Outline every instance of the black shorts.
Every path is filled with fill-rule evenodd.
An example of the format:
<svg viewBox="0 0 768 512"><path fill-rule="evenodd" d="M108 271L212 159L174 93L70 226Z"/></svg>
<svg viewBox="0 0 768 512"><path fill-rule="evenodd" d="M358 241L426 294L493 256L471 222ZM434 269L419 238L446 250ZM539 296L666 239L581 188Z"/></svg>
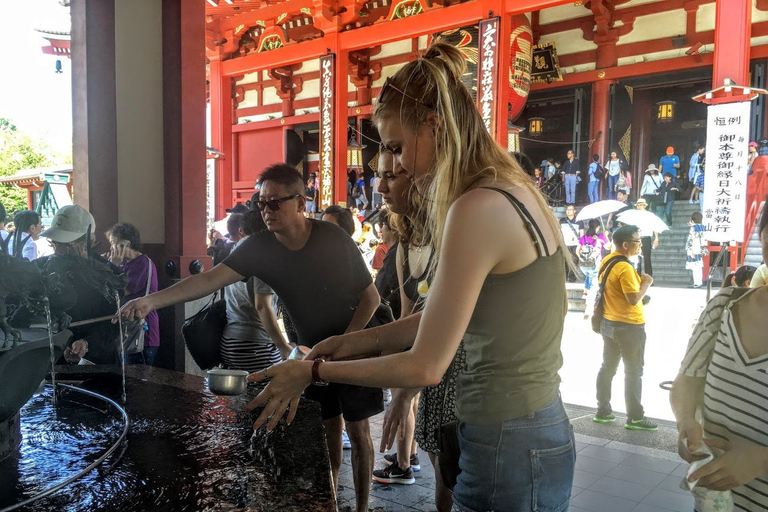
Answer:
<svg viewBox="0 0 768 512"><path fill-rule="evenodd" d="M382 389L342 384L332 383L327 386L320 386L310 385L305 392L305 396L309 399L319 402L321 406L321 413L323 421L342 415L345 421L354 422L364 420L382 412L384 409Z"/></svg>

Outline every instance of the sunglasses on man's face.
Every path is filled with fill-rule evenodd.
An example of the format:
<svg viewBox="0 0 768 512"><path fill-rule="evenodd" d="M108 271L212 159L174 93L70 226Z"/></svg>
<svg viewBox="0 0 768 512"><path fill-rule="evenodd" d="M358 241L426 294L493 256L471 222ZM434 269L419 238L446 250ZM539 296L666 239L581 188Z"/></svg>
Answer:
<svg viewBox="0 0 768 512"><path fill-rule="evenodd" d="M265 201L257 201L256 206L258 210L263 212L267 208L274 212L279 211L280 207L280 203L294 199L300 196L295 194L277 199Z"/></svg>
<svg viewBox="0 0 768 512"><path fill-rule="evenodd" d="M389 89L391 89L397 92L403 96L429 109L434 110L434 106L430 104L416 98L408 94L404 91L394 85L393 84L389 76L385 81L378 98L378 102L381 102L384 97Z"/></svg>

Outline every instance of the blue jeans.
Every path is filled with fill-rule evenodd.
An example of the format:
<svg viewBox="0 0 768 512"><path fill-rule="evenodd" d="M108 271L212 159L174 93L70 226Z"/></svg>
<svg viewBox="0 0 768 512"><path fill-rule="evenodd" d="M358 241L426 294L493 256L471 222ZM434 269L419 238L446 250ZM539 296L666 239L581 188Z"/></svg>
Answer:
<svg viewBox="0 0 768 512"><path fill-rule="evenodd" d="M609 174L607 181L608 193L608 199L616 199L616 192L614 189L618 181L620 174L613 176Z"/></svg>
<svg viewBox="0 0 768 512"><path fill-rule="evenodd" d="M603 362L598 374L596 387L597 389L598 415L607 415L613 411L610 404L612 380L616 373L619 362L623 359L624 363L625 385L625 402L629 419L638 420L644 418L644 410L641 404L642 388L642 379L644 364L644 353L646 338L644 324L637 325L611 321L603 319L601 326L601 332L604 343Z"/></svg>
<svg viewBox="0 0 768 512"><path fill-rule="evenodd" d="M566 197L566 204L575 204L576 193L577 177L575 174L566 174L564 178Z"/></svg>
<svg viewBox="0 0 768 512"><path fill-rule="evenodd" d="M599 189L600 181L590 181L588 184L588 191L589 199L590 203L594 203L599 201Z"/></svg>
<svg viewBox="0 0 768 512"><path fill-rule="evenodd" d="M574 474L576 452L573 431L558 395L545 407L526 416L489 425L459 424L458 433L461 452L459 464L461 470L453 494L453 512L481 512L496 511L521 512L544 511L558 512L568 510Z"/></svg>
<svg viewBox="0 0 768 512"><path fill-rule="evenodd" d="M672 212L674 205L674 200L669 200L666 204L662 203L658 206L657 210L657 214L661 219L665 221L668 226L672 227Z"/></svg>

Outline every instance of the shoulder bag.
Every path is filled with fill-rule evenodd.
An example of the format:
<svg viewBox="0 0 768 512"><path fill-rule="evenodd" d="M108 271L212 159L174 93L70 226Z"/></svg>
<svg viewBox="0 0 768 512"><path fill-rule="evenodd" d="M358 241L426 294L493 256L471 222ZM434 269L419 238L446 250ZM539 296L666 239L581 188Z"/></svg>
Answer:
<svg viewBox="0 0 768 512"><path fill-rule="evenodd" d="M123 335L122 340L125 354L134 354L141 353L144 348L145 334L148 328L144 319L136 321L126 322L122 322L123 330ZM148 262L148 277L144 296L149 294L153 272L153 265L151 260L147 256Z"/></svg>
<svg viewBox="0 0 768 512"><path fill-rule="evenodd" d="M601 324L604 317L604 291L608 276L610 272L617 263L622 262L631 263L625 256L617 256L612 261L607 264L606 268L602 273L602 278L600 281L599 288L596 295L595 304L591 321L593 332L600 334L601 332Z"/></svg>
<svg viewBox="0 0 768 512"><path fill-rule="evenodd" d="M226 311L226 302L222 300L216 300L215 292L208 303L197 313L185 321L181 329L182 335L190 354L201 369L205 370L215 367L221 362L220 349L220 340L227 324Z"/></svg>

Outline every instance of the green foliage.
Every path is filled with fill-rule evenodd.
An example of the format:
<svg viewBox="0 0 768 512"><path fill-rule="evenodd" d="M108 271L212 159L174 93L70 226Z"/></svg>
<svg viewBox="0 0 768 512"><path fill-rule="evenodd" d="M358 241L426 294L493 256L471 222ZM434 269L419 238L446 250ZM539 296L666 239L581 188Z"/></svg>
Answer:
<svg viewBox="0 0 768 512"><path fill-rule="evenodd" d="M44 142L34 139L19 130L9 119L0 118L0 176L10 176L23 169L53 166L59 163L66 163L65 159L56 156ZM11 185L0 185L0 201L5 207L9 214L27 207L27 194L25 190Z"/></svg>

